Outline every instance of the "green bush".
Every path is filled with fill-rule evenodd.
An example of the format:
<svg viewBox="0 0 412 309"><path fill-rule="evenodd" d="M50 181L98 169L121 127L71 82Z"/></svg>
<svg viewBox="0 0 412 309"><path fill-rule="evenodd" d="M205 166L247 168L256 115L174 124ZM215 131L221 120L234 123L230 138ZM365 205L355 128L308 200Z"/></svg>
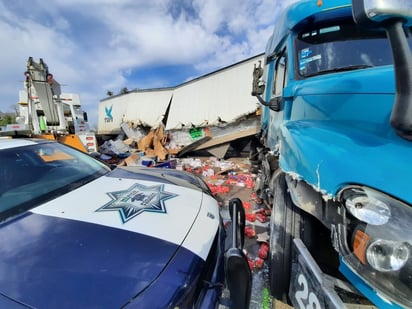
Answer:
<svg viewBox="0 0 412 309"><path fill-rule="evenodd" d="M16 122L15 120L16 116L13 114L0 114L0 126L6 126L7 124L11 124Z"/></svg>

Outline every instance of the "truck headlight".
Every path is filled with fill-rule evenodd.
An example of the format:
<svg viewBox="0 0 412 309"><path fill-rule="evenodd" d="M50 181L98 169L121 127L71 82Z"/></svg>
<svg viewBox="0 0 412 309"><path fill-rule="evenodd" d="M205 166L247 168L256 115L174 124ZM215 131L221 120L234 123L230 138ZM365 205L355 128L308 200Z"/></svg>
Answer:
<svg viewBox="0 0 412 309"><path fill-rule="evenodd" d="M348 213L354 217L349 216L347 226L349 247L353 252L344 254L344 261L362 278L382 296L406 307L412 307L412 301L410 297L412 293L412 235L411 231L412 213L412 206L408 205L385 194L366 187L356 186L350 186L341 190L338 196Z"/></svg>
<svg viewBox="0 0 412 309"><path fill-rule="evenodd" d="M409 258L410 253L408 246L404 243L379 239L372 242L368 247L366 251L366 258L370 266L377 270L382 272L397 271L401 269L405 265Z"/></svg>

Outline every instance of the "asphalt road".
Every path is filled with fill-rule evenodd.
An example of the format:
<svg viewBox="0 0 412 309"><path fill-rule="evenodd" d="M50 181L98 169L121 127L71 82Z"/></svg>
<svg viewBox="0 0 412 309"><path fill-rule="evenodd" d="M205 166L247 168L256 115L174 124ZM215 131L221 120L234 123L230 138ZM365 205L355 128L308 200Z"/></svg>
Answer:
<svg viewBox="0 0 412 309"><path fill-rule="evenodd" d="M213 157L200 157L196 158L189 158L185 162L181 162L182 168L187 171L195 173L201 176L209 186L219 202L224 223L231 221L228 209L229 201L233 198L238 198L242 201L246 214L246 228L247 232L245 236L244 251L248 258L249 264L252 274L252 291L249 309L282 309L291 307L272 299L269 292L269 270L267 258L262 258L260 252L263 244L265 242L268 250L269 241L269 231L270 209L261 203L259 199L254 192L254 187L256 176L250 170L250 163L248 159L243 157L231 158L224 160L219 160ZM262 209L266 210L266 215L259 211ZM260 217L257 213L261 213Z"/></svg>
<svg viewBox="0 0 412 309"><path fill-rule="evenodd" d="M254 195L254 181L256 176L249 171L250 165L248 158L232 158L224 161L230 162L233 168L228 167L224 173L217 169L213 175L204 174L204 179L212 188L216 190L215 196L221 204L221 212L224 222L230 221L230 217L228 209L229 201L233 198L238 198L242 201L246 214L253 214L247 217L252 221L246 220L246 228L249 232L245 236L244 250L249 260L249 264L252 272L252 292L250 304L250 309L260 309L273 308L272 301L269 291L268 280L269 270L267 260L259 257L259 250L264 242L268 244L269 221L270 217L265 215L265 222L258 221L255 216L259 209L268 209L264 205L259 203L259 199ZM207 159L202 159L203 163L207 165Z"/></svg>

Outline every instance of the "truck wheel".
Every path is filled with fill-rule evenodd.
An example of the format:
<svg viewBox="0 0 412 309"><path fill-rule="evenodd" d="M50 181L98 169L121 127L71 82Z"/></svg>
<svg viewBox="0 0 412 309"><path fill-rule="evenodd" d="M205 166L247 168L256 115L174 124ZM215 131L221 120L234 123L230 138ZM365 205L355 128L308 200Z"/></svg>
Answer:
<svg viewBox="0 0 412 309"><path fill-rule="evenodd" d="M273 175L270 184L271 190L273 194L271 220L270 225L269 281L271 293L275 298L288 303L288 294L291 271L291 254L293 238L300 238L305 223L308 227L309 220L305 221L301 211L292 201L288 192L284 174L277 171ZM305 234L311 230L305 228Z"/></svg>

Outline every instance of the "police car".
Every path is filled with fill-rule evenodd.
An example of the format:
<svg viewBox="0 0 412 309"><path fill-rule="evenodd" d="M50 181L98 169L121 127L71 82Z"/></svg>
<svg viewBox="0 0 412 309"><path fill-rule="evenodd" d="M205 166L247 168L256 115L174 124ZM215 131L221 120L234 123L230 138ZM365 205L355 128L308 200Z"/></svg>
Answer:
<svg viewBox="0 0 412 309"><path fill-rule="evenodd" d="M231 203L232 227L233 234L228 239L223 227L218 205L204 182L194 175L176 170L138 167L110 167L86 154L54 141L27 139L0 139L0 308L123 308L217 308L223 305L233 308L247 308L250 298L250 273L242 248L244 217L236 199ZM221 297L224 290L229 297Z"/></svg>

